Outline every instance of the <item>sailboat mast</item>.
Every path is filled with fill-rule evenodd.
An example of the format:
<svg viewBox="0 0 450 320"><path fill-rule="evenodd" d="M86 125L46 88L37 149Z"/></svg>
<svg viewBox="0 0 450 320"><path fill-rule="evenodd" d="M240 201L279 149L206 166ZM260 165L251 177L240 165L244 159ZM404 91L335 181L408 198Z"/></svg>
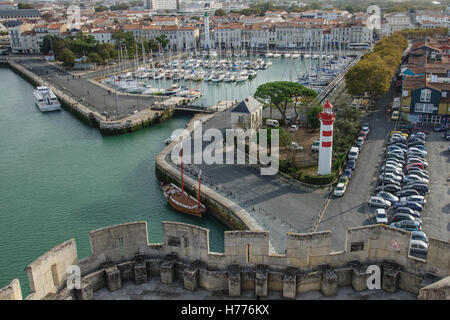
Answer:
<svg viewBox="0 0 450 320"><path fill-rule="evenodd" d="M181 190L183 194L184 192L183 175L183 148L181 148L180 153L181 160L180 164L181 172Z"/></svg>
<svg viewBox="0 0 450 320"><path fill-rule="evenodd" d="M201 184L202 172L200 169L199 174L199 179L198 194L198 208L200 208L200 200Z"/></svg>

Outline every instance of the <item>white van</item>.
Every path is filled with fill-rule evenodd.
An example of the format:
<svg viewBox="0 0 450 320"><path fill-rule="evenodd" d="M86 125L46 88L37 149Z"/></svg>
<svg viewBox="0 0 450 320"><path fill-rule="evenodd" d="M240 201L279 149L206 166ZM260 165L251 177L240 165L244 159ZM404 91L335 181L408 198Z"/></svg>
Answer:
<svg viewBox="0 0 450 320"><path fill-rule="evenodd" d="M267 119L266 121L266 125L271 127L275 127L279 126L279 122L276 120L271 119Z"/></svg>
<svg viewBox="0 0 450 320"><path fill-rule="evenodd" d="M356 147L352 147L349 152L348 155L348 159L351 160L356 160L358 157L359 153L359 149Z"/></svg>

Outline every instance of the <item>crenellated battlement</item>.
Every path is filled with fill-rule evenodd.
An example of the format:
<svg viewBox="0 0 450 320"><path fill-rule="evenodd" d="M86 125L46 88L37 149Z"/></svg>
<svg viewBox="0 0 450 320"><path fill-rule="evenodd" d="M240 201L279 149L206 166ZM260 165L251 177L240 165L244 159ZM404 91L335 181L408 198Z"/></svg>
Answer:
<svg viewBox="0 0 450 320"><path fill-rule="evenodd" d="M418 294L420 288L428 284L425 280L446 278L450 273L450 243L430 238L427 259L423 260L409 255L410 232L400 230L383 225L373 225L347 229L345 250L337 252L331 250L331 231L323 231L304 234L288 233L285 254L274 254L269 252L269 231L226 231L224 235L224 253L209 252L209 230L197 226L175 222L163 222L163 243L148 243L147 221L139 221L100 228L89 233L92 255L78 260L74 238L50 250L30 264L27 268L32 293L25 299L68 298L92 299L94 291L104 287L114 290L120 289L122 281L132 280L138 284L146 282L149 277L159 276L162 283L172 283L176 278L183 279L185 288L191 290L201 287L211 291L228 291L231 296L240 295L241 290L254 290L260 295L266 295L268 290L282 291L285 297L294 297L298 293L313 290L322 290L325 295L332 295L338 286L351 285L357 290L364 290L367 276L364 267L370 264L379 265L383 270L384 290L401 289ZM79 290L68 290L65 286L67 267L73 264L80 266L83 287ZM2 289L0 299L13 297L11 285Z"/></svg>

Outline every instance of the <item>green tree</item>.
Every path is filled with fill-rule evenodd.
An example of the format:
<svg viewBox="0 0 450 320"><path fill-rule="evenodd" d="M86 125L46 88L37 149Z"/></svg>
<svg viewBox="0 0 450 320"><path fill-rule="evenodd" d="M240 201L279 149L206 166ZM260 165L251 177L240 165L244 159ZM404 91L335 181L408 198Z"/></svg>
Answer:
<svg viewBox="0 0 450 320"><path fill-rule="evenodd" d="M95 52L92 52L88 54L88 62L92 62L98 64L103 64L104 62L102 58L99 54Z"/></svg>
<svg viewBox="0 0 450 320"><path fill-rule="evenodd" d="M270 100L270 108L273 104L277 108L282 115L284 121L286 116L286 111L290 103L294 102L295 108L297 104L301 97L315 97L316 95L315 91L307 88L295 82L281 81L275 81L266 83L259 86L254 96L260 100Z"/></svg>
<svg viewBox="0 0 450 320"><path fill-rule="evenodd" d="M226 11L223 9L216 9L214 13L214 16L226 16Z"/></svg>
<svg viewBox="0 0 450 320"><path fill-rule="evenodd" d="M155 38L160 44L163 49L169 44L170 41L164 34L160 36Z"/></svg>
<svg viewBox="0 0 450 320"><path fill-rule="evenodd" d="M18 9L32 9L34 8L33 5L32 5L29 3L19 3L18 5Z"/></svg>
<svg viewBox="0 0 450 320"><path fill-rule="evenodd" d="M322 106L318 105L317 106L313 106L308 109L306 113L308 127L316 129L320 127L320 122L318 118L319 113L322 112Z"/></svg>
<svg viewBox="0 0 450 320"><path fill-rule="evenodd" d="M73 67L75 63L75 57L73 53L70 49L66 48L62 49L60 54L58 58L58 60L62 62L64 66L66 66Z"/></svg>

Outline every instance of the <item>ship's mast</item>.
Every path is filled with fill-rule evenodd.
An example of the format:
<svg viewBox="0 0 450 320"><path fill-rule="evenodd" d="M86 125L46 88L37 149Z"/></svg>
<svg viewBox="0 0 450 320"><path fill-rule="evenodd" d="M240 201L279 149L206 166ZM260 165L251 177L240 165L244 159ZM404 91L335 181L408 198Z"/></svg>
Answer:
<svg viewBox="0 0 450 320"><path fill-rule="evenodd" d="M180 153L181 160L180 164L181 172L181 190L184 195L184 193L183 189L184 191L183 176L183 148L181 148Z"/></svg>
<svg viewBox="0 0 450 320"><path fill-rule="evenodd" d="M202 172L200 169L199 174L199 180L198 195L198 208L200 208L200 198L201 184Z"/></svg>

